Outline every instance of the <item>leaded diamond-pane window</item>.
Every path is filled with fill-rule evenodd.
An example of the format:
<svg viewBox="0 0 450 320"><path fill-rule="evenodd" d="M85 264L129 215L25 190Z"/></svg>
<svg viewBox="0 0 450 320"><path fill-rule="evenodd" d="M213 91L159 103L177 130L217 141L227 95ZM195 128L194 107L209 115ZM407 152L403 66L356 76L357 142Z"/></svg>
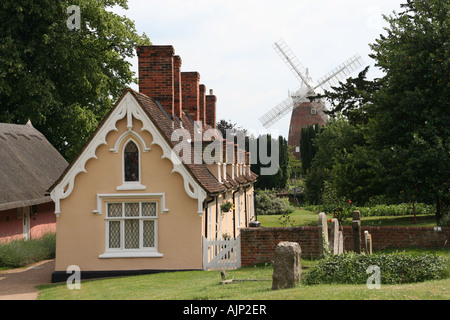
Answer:
<svg viewBox="0 0 450 320"><path fill-rule="evenodd" d="M126 146L124 152L124 169L125 181L127 182L139 181L139 151L136 145L133 141L129 141Z"/></svg>
<svg viewBox="0 0 450 320"><path fill-rule="evenodd" d="M139 226L139 220L137 219L129 219L125 220L125 249L138 249L139 247L139 237L140 233Z"/></svg>
<svg viewBox="0 0 450 320"><path fill-rule="evenodd" d="M122 215L122 203L109 203L108 206L108 217L121 217Z"/></svg>
<svg viewBox="0 0 450 320"><path fill-rule="evenodd" d="M125 216L128 217L134 217L139 216L139 203L125 203Z"/></svg>
<svg viewBox="0 0 450 320"><path fill-rule="evenodd" d="M154 241L155 237L154 232L154 225L155 221L151 220L146 220L144 221L143 222L143 236L144 234L143 241L143 247L154 247Z"/></svg>
<svg viewBox="0 0 450 320"><path fill-rule="evenodd" d="M115 252L129 250L156 250L157 242L157 202L115 202L106 204L107 211L106 215L108 236L107 239L107 248Z"/></svg>
<svg viewBox="0 0 450 320"><path fill-rule="evenodd" d="M142 203L142 215L145 216L156 216L156 203L152 202L148 203Z"/></svg>
<svg viewBox="0 0 450 320"><path fill-rule="evenodd" d="M120 248L120 221L109 221L109 248Z"/></svg>

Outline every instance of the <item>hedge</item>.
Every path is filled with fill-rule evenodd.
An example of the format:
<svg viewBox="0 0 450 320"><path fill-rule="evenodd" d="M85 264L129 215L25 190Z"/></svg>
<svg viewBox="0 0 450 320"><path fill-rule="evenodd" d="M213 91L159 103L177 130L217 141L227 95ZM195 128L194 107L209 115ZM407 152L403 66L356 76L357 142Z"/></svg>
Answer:
<svg viewBox="0 0 450 320"><path fill-rule="evenodd" d="M407 203L392 205L377 205L369 207L356 207L352 210L359 210L362 217L377 216L392 216L413 215L413 210L412 205ZM436 213L436 210L434 206L421 203L415 203L416 215L432 215Z"/></svg>
<svg viewBox="0 0 450 320"><path fill-rule="evenodd" d="M317 284L366 284L368 279L373 273L367 273L369 266L378 266L380 269L380 280L381 284L396 284L420 282L448 277L447 260L440 256L432 254L409 255L378 253L380 254L367 255L350 252L337 255L333 255L320 260L306 275L304 279L305 283L310 285Z"/></svg>

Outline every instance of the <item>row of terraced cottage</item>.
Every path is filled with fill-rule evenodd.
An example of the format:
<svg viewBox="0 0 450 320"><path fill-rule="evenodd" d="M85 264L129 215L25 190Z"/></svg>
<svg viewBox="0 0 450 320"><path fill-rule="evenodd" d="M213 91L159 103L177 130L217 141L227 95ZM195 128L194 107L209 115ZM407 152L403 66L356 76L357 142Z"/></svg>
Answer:
<svg viewBox="0 0 450 320"><path fill-rule="evenodd" d="M29 123L25 125L0 124L0 133L0 237L3 241L20 238L36 238L47 232L56 232L56 255L53 282L67 279L67 267L74 265L80 267L82 278L173 270L205 270L205 252L204 241L208 239L237 238L241 229L255 219L253 193L257 176L250 171L249 154L224 140L218 133L213 138L205 133L216 132L216 98L211 91L207 95L205 85L201 84L199 72L181 72L181 58L176 55L172 46L142 46L137 49L139 69L139 92L127 88L73 161L69 165L40 133ZM214 144L214 161L197 160L199 144L201 151ZM225 214L220 206L226 200L233 204L232 210Z"/></svg>

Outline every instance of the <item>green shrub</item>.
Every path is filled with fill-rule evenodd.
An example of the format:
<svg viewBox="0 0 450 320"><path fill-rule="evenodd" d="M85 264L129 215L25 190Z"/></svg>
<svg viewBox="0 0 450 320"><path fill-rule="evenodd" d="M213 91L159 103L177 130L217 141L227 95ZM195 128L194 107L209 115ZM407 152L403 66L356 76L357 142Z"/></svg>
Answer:
<svg viewBox="0 0 450 320"><path fill-rule="evenodd" d="M368 255L353 253L345 253L343 254L330 256L319 261L306 275L304 279L305 283L310 285L315 284L365 284L372 273L368 274L366 272L369 266L377 265L380 269L380 277L381 284L397 284L419 282L444 278L448 276L447 262L444 258L437 255L429 254L414 255L400 254L381 254Z"/></svg>
<svg viewBox="0 0 450 320"><path fill-rule="evenodd" d="M32 239L27 241L23 240L15 240L5 243L0 243L0 267L16 268L25 266L42 260L55 258L56 242L56 235L52 233L49 233L38 239Z"/></svg>
<svg viewBox="0 0 450 320"><path fill-rule="evenodd" d="M448 213L444 215L443 216L440 220L439 222L439 226L444 227L450 227L450 213Z"/></svg>
<svg viewBox="0 0 450 320"><path fill-rule="evenodd" d="M294 211L294 207L290 205L288 198L278 198L274 192L261 190L257 190L255 194L255 208L257 215L278 215L289 214Z"/></svg>
<svg viewBox="0 0 450 320"><path fill-rule="evenodd" d="M358 210L361 212L361 216L365 217L374 216L394 216L413 215L413 210L412 205L406 203L401 204L393 205L377 205L369 207L355 207L354 210ZM434 206L421 203L415 203L416 215L431 215L435 214L436 210Z"/></svg>

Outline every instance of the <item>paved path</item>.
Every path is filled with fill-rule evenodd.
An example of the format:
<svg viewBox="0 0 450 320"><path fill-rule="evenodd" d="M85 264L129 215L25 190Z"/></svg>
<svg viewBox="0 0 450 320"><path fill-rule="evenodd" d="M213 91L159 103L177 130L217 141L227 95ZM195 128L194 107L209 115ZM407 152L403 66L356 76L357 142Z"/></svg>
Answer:
<svg viewBox="0 0 450 320"><path fill-rule="evenodd" d="M47 284L51 282L51 275L54 270L54 260L44 260L25 268L11 269L3 271L0 271L0 300L36 300L38 296L38 291L35 286L43 284Z"/></svg>

